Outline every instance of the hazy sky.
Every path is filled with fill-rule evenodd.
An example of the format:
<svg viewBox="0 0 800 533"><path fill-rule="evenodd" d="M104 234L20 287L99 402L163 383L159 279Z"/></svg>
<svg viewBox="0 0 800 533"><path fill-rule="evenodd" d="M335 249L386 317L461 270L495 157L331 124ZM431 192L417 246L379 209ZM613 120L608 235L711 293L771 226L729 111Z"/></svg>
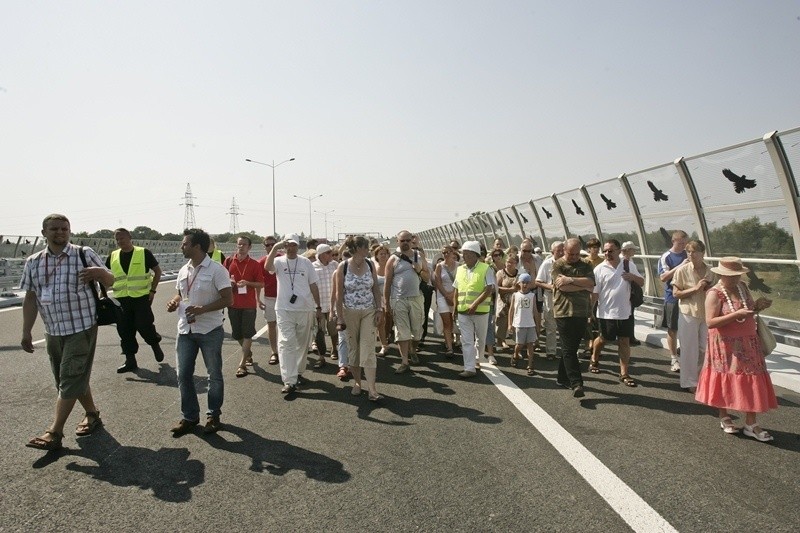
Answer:
<svg viewBox="0 0 800 533"><path fill-rule="evenodd" d="M309 231L309 202L292 196L324 196L312 202L313 211L328 211L328 235L338 232L421 230L466 217L471 211L495 209L758 137L770 131L800 127L800 1L407 1L45 2L0 0L0 179L2 183L1 234L37 234L44 214L60 211L70 217L74 232L146 225L161 232L182 232L186 183L194 194L196 224L215 234L230 230L233 198L239 206L238 228L264 234L272 231L271 169L245 162L245 157L267 162L297 159L276 169L277 232ZM313 234L325 234L323 214L313 213Z"/></svg>

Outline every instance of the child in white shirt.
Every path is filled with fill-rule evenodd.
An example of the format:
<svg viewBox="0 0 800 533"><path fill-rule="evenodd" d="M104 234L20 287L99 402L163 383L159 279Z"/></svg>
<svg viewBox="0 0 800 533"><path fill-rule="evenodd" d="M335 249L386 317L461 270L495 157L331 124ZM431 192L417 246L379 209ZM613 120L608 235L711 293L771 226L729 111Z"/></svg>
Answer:
<svg viewBox="0 0 800 533"><path fill-rule="evenodd" d="M534 354L534 348L537 338L535 318L536 306L536 294L532 289L532 282L531 277L528 273L524 273L519 276L517 285L520 289L512 295L510 309L508 315L509 329L513 326L515 330L516 342L512 359L512 366L516 367L517 362L521 357L522 346L525 346L528 354L528 360L527 375L532 376L536 375L533 364Z"/></svg>

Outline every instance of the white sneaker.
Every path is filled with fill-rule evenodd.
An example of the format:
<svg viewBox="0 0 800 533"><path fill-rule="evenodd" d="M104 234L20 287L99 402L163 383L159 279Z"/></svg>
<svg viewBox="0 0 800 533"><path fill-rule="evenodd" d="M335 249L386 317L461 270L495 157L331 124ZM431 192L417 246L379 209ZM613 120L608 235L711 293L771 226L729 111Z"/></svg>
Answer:
<svg viewBox="0 0 800 533"><path fill-rule="evenodd" d="M489 355L488 358L488 362L493 365L497 365L497 361L495 357L493 355Z"/></svg>
<svg viewBox="0 0 800 533"><path fill-rule="evenodd" d="M673 372L680 372L680 364L678 360L673 360L671 365L670 370Z"/></svg>

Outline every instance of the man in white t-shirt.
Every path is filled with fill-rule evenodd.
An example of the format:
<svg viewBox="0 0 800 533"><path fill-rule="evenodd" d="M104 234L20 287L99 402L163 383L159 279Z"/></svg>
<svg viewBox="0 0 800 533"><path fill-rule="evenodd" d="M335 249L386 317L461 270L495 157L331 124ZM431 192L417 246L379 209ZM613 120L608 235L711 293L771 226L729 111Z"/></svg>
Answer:
<svg viewBox="0 0 800 533"><path fill-rule="evenodd" d="M276 273L277 283L276 314L278 331L279 363L283 385L282 394L294 393L303 380L302 374L307 362L307 349L315 319L317 323L323 318L318 287L318 275L311 261L297 253L300 239L297 235L292 235L274 245L267 258L265 269ZM276 257L280 249L286 249L285 255Z"/></svg>
<svg viewBox="0 0 800 533"><path fill-rule="evenodd" d="M630 341L634 333L633 309L630 302L631 282L642 287L644 280L633 262L619 259L621 244L616 239L608 239L602 248L605 260L594 269L595 283L592 296L593 302L598 302L597 314L600 333L594 340L590 365L590 373L599 374L599 360L601 352L606 342L617 340L620 369L620 381L630 387L636 387L636 382L628 375L628 366L630 355Z"/></svg>
<svg viewBox="0 0 800 533"><path fill-rule="evenodd" d="M557 344L557 326L553 310L553 284L552 275L553 263L564 256L564 243L561 241L554 241L551 245L551 249L552 255L543 260L535 279L537 287L543 291L544 296L542 316L546 335L546 356L548 360L552 360L556 358Z"/></svg>

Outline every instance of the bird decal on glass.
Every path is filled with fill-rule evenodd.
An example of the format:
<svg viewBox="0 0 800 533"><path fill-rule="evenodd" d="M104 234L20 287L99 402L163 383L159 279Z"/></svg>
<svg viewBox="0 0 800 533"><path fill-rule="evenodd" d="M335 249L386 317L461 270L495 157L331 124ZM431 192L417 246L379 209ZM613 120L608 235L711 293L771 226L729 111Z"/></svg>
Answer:
<svg viewBox="0 0 800 533"><path fill-rule="evenodd" d="M662 201L668 201L668 195L664 194L662 190L658 189L653 182L648 180L647 182L648 186L653 193L654 200L657 202Z"/></svg>
<svg viewBox="0 0 800 533"><path fill-rule="evenodd" d="M523 215L525 214L520 213L519 214L523 221L523 223L528 223L528 219Z"/></svg>
<svg viewBox="0 0 800 533"><path fill-rule="evenodd" d="M768 294L772 292L772 289L764 283L764 279L757 277L755 272L753 268L751 267L750 271L746 274L749 280L748 286L751 291L759 291L765 294Z"/></svg>
<svg viewBox="0 0 800 533"><path fill-rule="evenodd" d="M505 215L509 222L509 224L514 224L513 219L512 221L511 217L507 214Z"/></svg>
<svg viewBox="0 0 800 533"><path fill-rule="evenodd" d="M584 211L580 208L574 199L572 199L572 203L575 209L576 214L583 216L585 216L585 215Z"/></svg>
<svg viewBox="0 0 800 533"><path fill-rule="evenodd" d="M605 203L607 208L607 210L611 210L617 207L616 203L611 200L601 193L600 195L602 199Z"/></svg>
<svg viewBox="0 0 800 533"><path fill-rule="evenodd" d="M545 214L547 219L549 219L553 217L552 213L542 206L541 208L544 213Z"/></svg>
<svg viewBox="0 0 800 533"><path fill-rule="evenodd" d="M496 224L498 227L502 225L501 220L497 217L495 215L495 220Z"/></svg>
<svg viewBox="0 0 800 533"><path fill-rule="evenodd" d="M734 173L728 168L722 170L723 175L730 181L734 184L735 193L739 194L743 193L747 189L751 189L756 187L756 180L752 179L747 179L745 174L740 176Z"/></svg>
<svg viewBox="0 0 800 533"><path fill-rule="evenodd" d="M672 246L672 239L671 235L665 228L661 227L659 227L659 232L664 240L665 243L668 248Z"/></svg>

